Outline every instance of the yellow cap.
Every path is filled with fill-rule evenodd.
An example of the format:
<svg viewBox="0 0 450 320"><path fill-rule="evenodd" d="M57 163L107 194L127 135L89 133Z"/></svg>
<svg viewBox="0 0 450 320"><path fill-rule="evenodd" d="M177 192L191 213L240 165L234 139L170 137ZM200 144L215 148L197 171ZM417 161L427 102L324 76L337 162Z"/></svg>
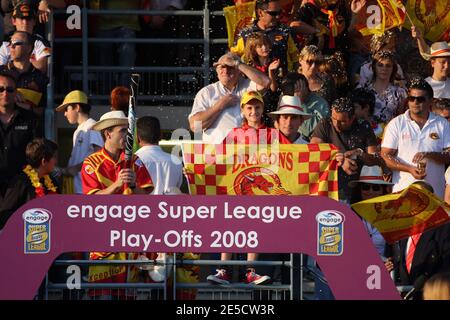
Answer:
<svg viewBox="0 0 450 320"><path fill-rule="evenodd" d="M247 91L249 92L245 92L241 99L241 107L246 104L250 101L253 100L257 100L263 103L264 105L264 100L262 96L259 92L255 91Z"/></svg>
<svg viewBox="0 0 450 320"><path fill-rule="evenodd" d="M82 91L78 90L74 90L67 94L64 99L63 103L54 110L58 112L65 111L65 107L70 104L88 104L88 102L87 95Z"/></svg>

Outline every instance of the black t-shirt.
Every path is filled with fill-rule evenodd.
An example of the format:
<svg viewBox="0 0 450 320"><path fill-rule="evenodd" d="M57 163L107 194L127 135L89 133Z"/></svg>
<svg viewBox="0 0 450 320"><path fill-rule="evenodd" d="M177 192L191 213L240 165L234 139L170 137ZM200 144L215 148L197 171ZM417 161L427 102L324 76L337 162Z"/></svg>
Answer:
<svg viewBox="0 0 450 320"><path fill-rule="evenodd" d="M16 106L16 113L10 123L5 125L0 121L0 190L5 187L7 181L19 173L26 163L25 150L27 144L35 138L42 136L41 128L38 127L38 121L34 113Z"/></svg>
<svg viewBox="0 0 450 320"><path fill-rule="evenodd" d="M330 143L336 146L340 152L343 152L360 148L365 151L368 146L377 146L377 140L372 128L368 122L364 120L355 120L349 130L338 133L332 124L332 120L329 118L322 118L315 128L312 137L317 137L326 143ZM350 181L359 179L359 174L360 173L349 176L339 167L338 174L339 198L342 199L350 200L350 194L348 184ZM363 165L361 161L358 161L359 173L360 171Z"/></svg>

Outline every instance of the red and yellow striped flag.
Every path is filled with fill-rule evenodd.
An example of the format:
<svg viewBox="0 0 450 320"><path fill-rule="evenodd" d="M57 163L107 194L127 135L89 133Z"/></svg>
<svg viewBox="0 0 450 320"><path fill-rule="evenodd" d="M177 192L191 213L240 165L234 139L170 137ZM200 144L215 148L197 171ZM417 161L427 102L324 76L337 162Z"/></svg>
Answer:
<svg viewBox="0 0 450 320"><path fill-rule="evenodd" d="M332 144L309 144L305 145L293 144L253 145L214 144L183 144L183 158L191 195L316 195L329 197L338 200L337 165L335 158L337 150Z"/></svg>
<svg viewBox="0 0 450 320"><path fill-rule="evenodd" d="M446 203L428 190L412 185L407 188L397 193L382 196L363 201L352 205L353 210L376 228L383 236L387 242L391 243L410 236L439 226L450 221L450 205Z"/></svg>
<svg viewBox="0 0 450 320"><path fill-rule="evenodd" d="M381 34L392 28L402 26L405 21L406 15L406 9L400 0L368 0L365 7L358 14L355 27L363 36L374 34Z"/></svg>
<svg viewBox="0 0 450 320"><path fill-rule="evenodd" d="M228 37L228 45L230 49L233 46L237 40L240 32L243 28L252 23L253 18L255 13L255 1L250 2L239 5L225 7L223 8L224 14L226 20L226 24Z"/></svg>

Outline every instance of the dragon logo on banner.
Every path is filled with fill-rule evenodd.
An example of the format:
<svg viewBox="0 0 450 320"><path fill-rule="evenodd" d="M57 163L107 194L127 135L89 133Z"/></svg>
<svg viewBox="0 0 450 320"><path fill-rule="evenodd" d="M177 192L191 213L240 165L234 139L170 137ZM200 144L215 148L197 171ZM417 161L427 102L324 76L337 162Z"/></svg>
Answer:
<svg viewBox="0 0 450 320"><path fill-rule="evenodd" d="M423 32L425 38L434 42L440 40L449 41L450 39L449 32L450 34L450 0L409 0L407 4L407 11L415 26L420 28ZM406 27L410 27L410 24L408 20L405 24Z"/></svg>

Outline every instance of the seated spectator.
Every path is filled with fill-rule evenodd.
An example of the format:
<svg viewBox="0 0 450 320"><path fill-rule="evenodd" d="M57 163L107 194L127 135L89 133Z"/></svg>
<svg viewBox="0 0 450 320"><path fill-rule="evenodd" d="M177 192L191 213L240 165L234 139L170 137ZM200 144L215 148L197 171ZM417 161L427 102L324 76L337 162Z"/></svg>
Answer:
<svg viewBox="0 0 450 320"><path fill-rule="evenodd" d="M55 182L51 179L50 174L53 170L57 162L57 144L47 139L37 138L28 143L25 151L27 160L27 164L22 172L9 181L6 190L4 198L0 203L0 231L11 215L23 205L29 201L38 197L42 197L49 194L56 194L58 191Z"/></svg>
<svg viewBox="0 0 450 320"><path fill-rule="evenodd" d="M44 73L48 72L47 71L48 58L51 54L51 50L49 42L39 35L34 33L34 28L36 24L36 9L26 2L22 2L15 6L12 15L12 20L17 31L24 31L35 37L33 49L30 60L34 67ZM5 40L0 48L0 65L5 65L11 60L10 49L10 42Z"/></svg>
<svg viewBox="0 0 450 320"><path fill-rule="evenodd" d="M34 67L30 61L33 48L33 37L25 31L15 31L11 37L10 46L11 61L1 68L6 72L10 72L16 79L18 95L17 96L17 105L28 110L32 110L37 116L43 116L44 107L42 105L42 97L46 92L46 88L48 81L47 76L39 70Z"/></svg>
<svg viewBox="0 0 450 320"><path fill-rule="evenodd" d="M292 29L280 22L281 13L282 13L280 1L276 0L257 0L255 4L255 12L256 18L253 24L241 30L236 45L229 50L241 57L243 56L246 43L249 36L258 32L266 35L272 44L272 59L280 59L280 65L284 75L289 71L294 71L296 62L298 58L298 51L293 38Z"/></svg>
<svg viewBox="0 0 450 320"><path fill-rule="evenodd" d="M92 130L93 125L97 122L88 116L92 107L88 103L87 95L78 89L67 94L62 104L55 109L56 112L64 112L64 115L70 124L77 124L78 126L73 135L73 148L66 168L62 169L62 175L73 177L73 185L74 193L78 194L82 194L81 175L80 171L83 161L91 154L100 150L103 145L103 141L99 132Z"/></svg>
<svg viewBox="0 0 450 320"><path fill-rule="evenodd" d="M320 72L320 66L323 62L323 56L318 47L313 45L309 45L302 49L299 55L299 62L300 66L298 71L305 76L308 81L309 90L325 99L329 103L335 100L336 94L336 89L333 81L327 74Z"/></svg>
<svg viewBox="0 0 450 320"><path fill-rule="evenodd" d="M371 39L370 48L371 53L372 57L378 52L383 51L388 51L392 52L395 57L396 49L397 36L392 30L388 30L383 33L379 35L373 35ZM372 63L372 59L368 59L370 60L362 65L360 70L358 84L359 86L363 86L367 83L371 82L373 78L374 70ZM396 63L397 67L395 77L395 81L403 81L404 77L403 71L400 64ZM403 82L397 83L402 84Z"/></svg>
<svg viewBox="0 0 450 320"><path fill-rule="evenodd" d="M322 63L319 67L320 72L327 75L331 79L333 80L334 86L336 90L336 98L346 96L350 86L348 79L346 66L346 62L344 61L344 57L342 52L336 52L336 53L324 57L324 59Z"/></svg>
<svg viewBox="0 0 450 320"><path fill-rule="evenodd" d="M432 112L450 121L450 99L444 98L435 98L433 99L432 108Z"/></svg>
<svg viewBox="0 0 450 320"><path fill-rule="evenodd" d="M208 85L200 90L195 97L192 110L189 116L189 124L192 131L197 132L199 129L203 131L203 141L207 143L221 143L226 136L232 129L241 125L242 121L240 101L244 93L250 90L262 90L268 88L270 84L270 79L262 72L246 64L241 62L239 57L232 53L227 53L221 57L218 61L213 64L216 69L219 81Z"/></svg>
<svg viewBox="0 0 450 320"><path fill-rule="evenodd" d="M302 74L293 72L288 74L283 80L281 84L281 90L283 95L294 96L299 97L302 105L305 109L305 112L311 114L311 117L305 120L300 126L299 131L305 141L310 141L311 136L318 122L323 118L328 118L330 114L330 109L327 101L315 93L310 91L307 79Z"/></svg>
<svg viewBox="0 0 450 320"><path fill-rule="evenodd" d="M406 90L394 83L396 72L397 74L397 64L394 55L391 51L379 51L372 57L372 68L374 72L372 81L357 87L362 87L374 93L376 98L374 114L374 119L379 123L387 124L390 120L398 114L407 95Z"/></svg>

